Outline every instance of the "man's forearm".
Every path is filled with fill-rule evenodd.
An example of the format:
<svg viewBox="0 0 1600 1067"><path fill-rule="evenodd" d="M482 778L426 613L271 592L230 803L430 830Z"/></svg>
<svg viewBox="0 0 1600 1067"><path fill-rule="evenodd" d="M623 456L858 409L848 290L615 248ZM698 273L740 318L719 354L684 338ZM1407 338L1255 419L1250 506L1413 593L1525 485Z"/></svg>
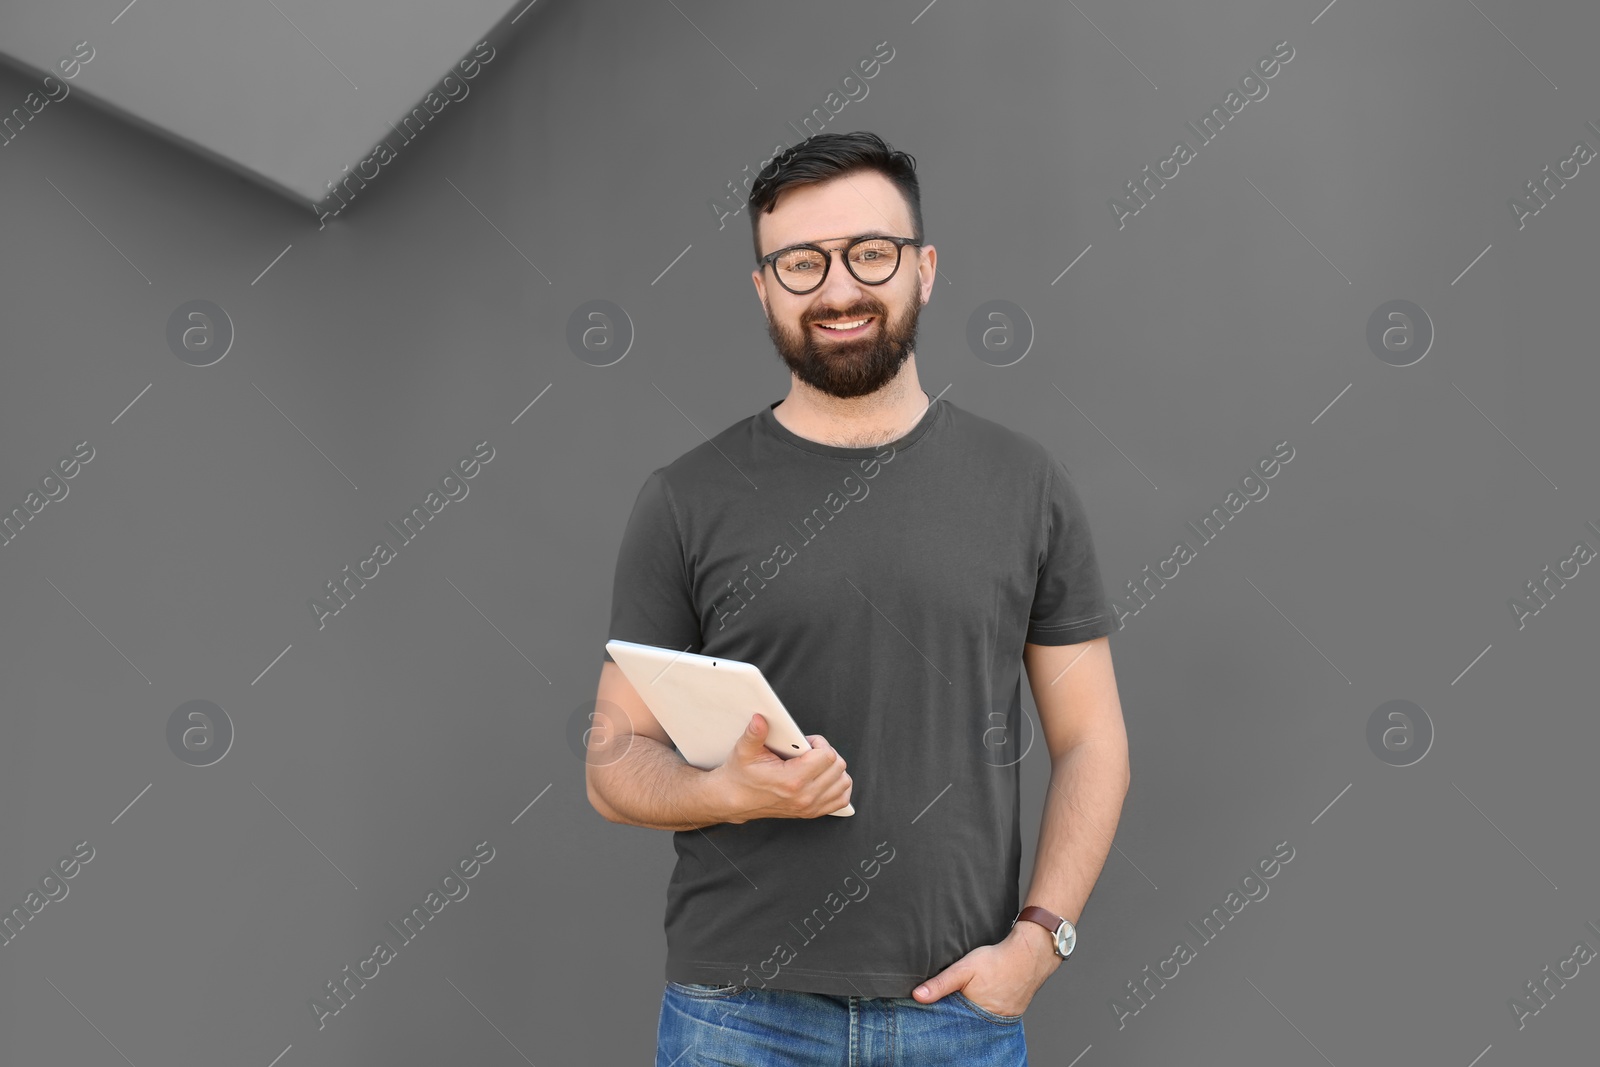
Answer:
<svg viewBox="0 0 1600 1067"><path fill-rule="evenodd" d="M1109 852L1127 790L1130 772L1126 744L1118 742L1088 741L1075 746L1053 764L1040 830L1033 871L1022 905L1039 904L1077 923Z"/></svg>
<svg viewBox="0 0 1600 1067"><path fill-rule="evenodd" d="M687 830L731 821L724 798L711 774L686 762L678 752L654 739L634 734L624 755L613 762L589 769L591 784L607 810L601 811L611 821L652 829Z"/></svg>

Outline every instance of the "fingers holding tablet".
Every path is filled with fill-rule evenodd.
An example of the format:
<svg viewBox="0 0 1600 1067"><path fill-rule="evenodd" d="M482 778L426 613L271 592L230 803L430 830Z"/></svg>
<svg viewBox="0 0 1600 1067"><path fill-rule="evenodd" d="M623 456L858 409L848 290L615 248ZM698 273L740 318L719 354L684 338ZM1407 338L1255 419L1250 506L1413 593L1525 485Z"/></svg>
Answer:
<svg viewBox="0 0 1600 1067"><path fill-rule="evenodd" d="M852 784L845 759L820 735L805 735L812 748L798 755L785 758L764 747L767 729L764 719L757 713L725 762L712 772L721 775L727 784L736 812L729 822L743 822L758 818L815 818L849 806Z"/></svg>

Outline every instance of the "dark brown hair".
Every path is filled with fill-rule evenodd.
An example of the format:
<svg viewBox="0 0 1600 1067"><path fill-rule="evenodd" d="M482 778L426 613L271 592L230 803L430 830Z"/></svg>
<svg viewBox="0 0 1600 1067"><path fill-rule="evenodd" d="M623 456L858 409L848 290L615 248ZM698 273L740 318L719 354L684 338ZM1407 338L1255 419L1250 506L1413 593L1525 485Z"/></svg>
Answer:
<svg viewBox="0 0 1600 1067"><path fill-rule="evenodd" d="M851 172L874 170L880 172L898 188L910 208L914 231L910 236L920 241L923 233L920 205L920 189L913 156L893 149L878 135L863 130L847 133L824 132L816 134L775 156L752 184L748 203L755 256L760 259L759 214L773 212L779 193L792 186L828 180Z"/></svg>

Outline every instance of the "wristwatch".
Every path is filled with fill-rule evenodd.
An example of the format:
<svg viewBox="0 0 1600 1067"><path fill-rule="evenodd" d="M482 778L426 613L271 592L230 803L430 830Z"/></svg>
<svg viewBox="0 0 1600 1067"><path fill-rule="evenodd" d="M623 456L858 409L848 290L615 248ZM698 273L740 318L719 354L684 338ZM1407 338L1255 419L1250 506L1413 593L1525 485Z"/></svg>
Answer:
<svg viewBox="0 0 1600 1067"><path fill-rule="evenodd" d="M1012 922L1013 928L1018 920L1029 920L1043 926L1053 934L1053 948L1057 956L1064 960L1070 957L1075 948L1077 937L1074 923L1040 906L1030 905L1023 908Z"/></svg>

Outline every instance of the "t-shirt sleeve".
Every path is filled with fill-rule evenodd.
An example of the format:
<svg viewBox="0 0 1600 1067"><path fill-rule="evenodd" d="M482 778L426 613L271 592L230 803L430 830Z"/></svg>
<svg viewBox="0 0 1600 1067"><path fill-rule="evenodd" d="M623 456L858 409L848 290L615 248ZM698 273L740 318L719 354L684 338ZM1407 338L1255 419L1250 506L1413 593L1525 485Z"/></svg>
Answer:
<svg viewBox="0 0 1600 1067"><path fill-rule="evenodd" d="M1089 524L1081 501L1064 467L1052 456L1046 498L1044 547L1025 642L1043 645L1075 644L1108 634L1116 627L1101 579Z"/></svg>
<svg viewBox="0 0 1600 1067"><path fill-rule="evenodd" d="M638 494L623 534L616 562L608 638L697 652L702 639L689 585L680 529L671 493L660 468L647 478ZM603 650L604 662L615 662L608 651Z"/></svg>

